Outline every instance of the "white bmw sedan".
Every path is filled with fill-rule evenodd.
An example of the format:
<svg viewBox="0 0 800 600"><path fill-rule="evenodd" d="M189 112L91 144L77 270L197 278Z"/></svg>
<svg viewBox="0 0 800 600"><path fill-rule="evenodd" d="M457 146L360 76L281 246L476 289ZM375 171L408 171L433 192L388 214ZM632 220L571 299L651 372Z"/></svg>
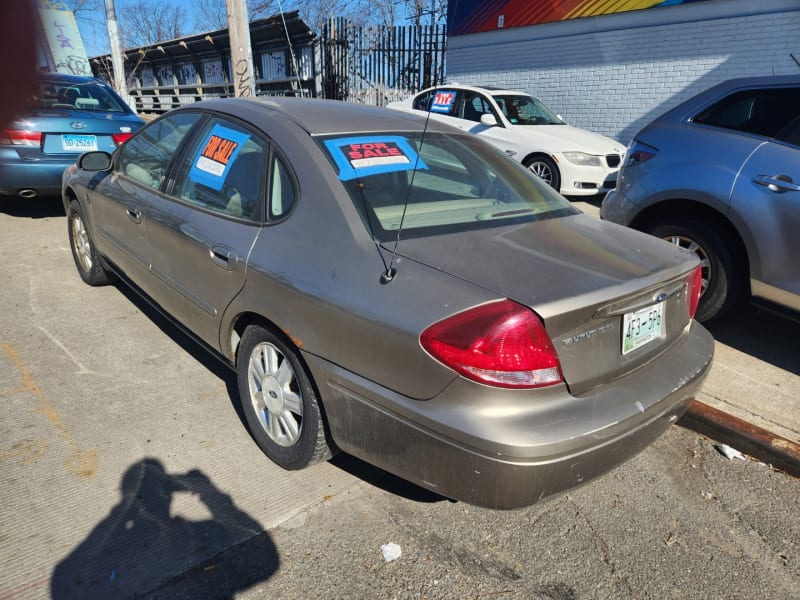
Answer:
<svg viewBox="0 0 800 600"><path fill-rule="evenodd" d="M553 111L538 99L524 92L462 85L448 85L427 89L406 100L391 103L387 106L392 109L427 112L432 117L479 136L522 164L565 196L587 196L603 193L615 187L617 174L626 150L623 144L605 136L568 125Z"/></svg>

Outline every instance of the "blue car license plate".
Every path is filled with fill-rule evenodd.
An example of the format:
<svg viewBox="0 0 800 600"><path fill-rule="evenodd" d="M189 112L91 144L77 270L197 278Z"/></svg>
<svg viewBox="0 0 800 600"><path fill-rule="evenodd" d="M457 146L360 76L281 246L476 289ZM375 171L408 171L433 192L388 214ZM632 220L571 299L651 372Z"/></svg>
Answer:
<svg viewBox="0 0 800 600"><path fill-rule="evenodd" d="M65 152L84 152L96 150L98 149L96 136L92 135L72 135L66 134L61 136L62 147Z"/></svg>
<svg viewBox="0 0 800 600"><path fill-rule="evenodd" d="M637 311L624 314L623 323L622 354L624 355L662 336L665 329L665 323L663 311L664 303L658 303Z"/></svg>

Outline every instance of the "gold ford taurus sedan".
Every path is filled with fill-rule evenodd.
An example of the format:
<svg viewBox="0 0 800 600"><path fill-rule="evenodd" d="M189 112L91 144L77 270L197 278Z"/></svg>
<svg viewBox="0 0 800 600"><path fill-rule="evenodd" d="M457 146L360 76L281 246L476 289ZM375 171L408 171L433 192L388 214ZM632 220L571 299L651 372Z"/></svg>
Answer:
<svg viewBox="0 0 800 600"><path fill-rule="evenodd" d="M714 340L693 318L700 290L698 259L691 253L651 236L585 216L539 179L479 139L422 116L329 101L288 99L206 101L172 111L149 124L114 153L87 152L64 174L63 189L70 242L80 276L91 286L106 283L113 274L140 292L236 370L241 403L253 436L270 460L294 470L344 451L447 497L496 508L522 507L600 476L645 447L681 415L711 366Z"/></svg>

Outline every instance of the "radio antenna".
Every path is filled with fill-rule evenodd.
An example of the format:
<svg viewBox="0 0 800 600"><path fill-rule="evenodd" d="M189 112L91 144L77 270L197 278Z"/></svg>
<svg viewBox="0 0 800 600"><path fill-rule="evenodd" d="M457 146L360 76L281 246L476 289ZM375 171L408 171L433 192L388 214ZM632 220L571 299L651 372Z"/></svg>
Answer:
<svg viewBox="0 0 800 600"><path fill-rule="evenodd" d="M426 115L425 121L416 154L414 166L406 192L403 208L395 239L391 258L388 266L381 276L381 282L385 284L393 280L396 274L396 271L393 266L396 259L398 246L411 192L418 167L421 154L429 123L432 108L436 92L435 87L432 92Z"/></svg>

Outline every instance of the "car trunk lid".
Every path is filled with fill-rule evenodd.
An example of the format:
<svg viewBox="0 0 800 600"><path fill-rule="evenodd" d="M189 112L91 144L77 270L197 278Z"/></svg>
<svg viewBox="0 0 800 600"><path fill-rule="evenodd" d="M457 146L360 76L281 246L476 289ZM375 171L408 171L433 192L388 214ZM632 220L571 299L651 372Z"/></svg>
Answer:
<svg viewBox="0 0 800 600"><path fill-rule="evenodd" d="M39 132L42 136L37 144L16 144L12 146L23 160L41 160L53 156L73 155L77 157L80 153L92 150L102 150L113 153L117 146L114 135L132 132L139 128L141 121L133 115L128 119L119 115L112 119L108 119L108 113L96 113L92 111L63 109L59 110L42 111L21 121L10 124L6 129L24 132Z"/></svg>
<svg viewBox="0 0 800 600"><path fill-rule="evenodd" d="M576 215L513 226L439 236L400 240L397 254L471 282L531 308L541 317L558 353L565 379L571 391L577 394L636 369L667 349L684 331L689 321L686 293L686 278L697 261L692 255L653 237L582 215ZM639 318L631 332L630 318ZM623 328L627 325L629 334L626 344Z"/></svg>

